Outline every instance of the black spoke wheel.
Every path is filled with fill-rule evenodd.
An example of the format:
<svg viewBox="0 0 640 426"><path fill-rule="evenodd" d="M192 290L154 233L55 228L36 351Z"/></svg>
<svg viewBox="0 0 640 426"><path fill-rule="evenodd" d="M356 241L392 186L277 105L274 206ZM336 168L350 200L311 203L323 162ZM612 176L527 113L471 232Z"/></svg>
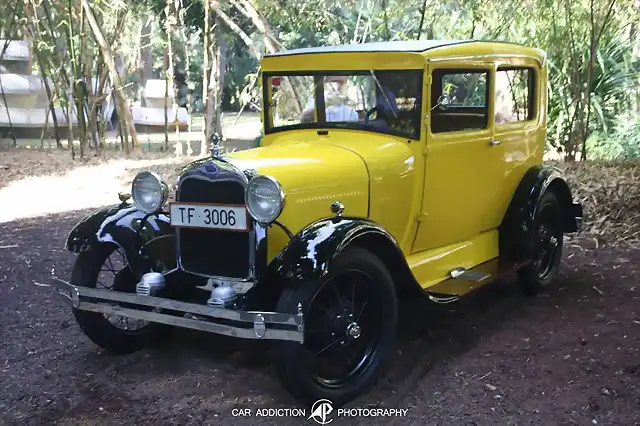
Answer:
<svg viewBox="0 0 640 426"><path fill-rule="evenodd" d="M553 192L547 192L543 196L536 214L534 227L530 238L532 261L528 266L519 271L519 278L524 291L529 294L534 294L550 284L557 274L562 256L563 240L563 218L561 206Z"/></svg>
<svg viewBox="0 0 640 426"><path fill-rule="evenodd" d="M308 404L323 398L330 399L335 406L345 403L367 392L375 383L382 373L394 346L397 320L397 302L392 279L384 264L374 255L364 249L351 248L340 254L333 265L329 274L319 281L303 283L299 288L285 290L279 301L278 310L285 312L296 312L298 303L302 303L305 325L305 342L301 344L293 342L276 342L274 351L279 374L288 390L302 402Z"/></svg>
<svg viewBox="0 0 640 426"><path fill-rule="evenodd" d="M111 352L119 354L126 354L135 352L157 341L167 333L169 327L159 324L115 315L92 312L77 309L73 309L75 319L86 336L97 345ZM105 244L79 254L74 265L71 278L71 282L74 286L129 293L135 293L136 279L119 247L113 244Z"/></svg>

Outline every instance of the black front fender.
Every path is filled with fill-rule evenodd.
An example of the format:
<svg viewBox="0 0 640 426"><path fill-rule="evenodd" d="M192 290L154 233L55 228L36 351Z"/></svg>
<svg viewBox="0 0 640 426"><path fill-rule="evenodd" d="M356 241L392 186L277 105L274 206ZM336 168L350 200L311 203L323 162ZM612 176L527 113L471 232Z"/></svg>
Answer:
<svg viewBox="0 0 640 426"><path fill-rule="evenodd" d="M138 279L143 273L153 270L158 271L174 269L176 261L175 250L175 233L170 224L169 214L162 212L149 215L141 212L130 204L123 203L99 210L87 216L77 223L67 237L66 248L75 253L79 253L93 249L104 243L114 243L123 249L132 270Z"/></svg>
<svg viewBox="0 0 640 426"><path fill-rule="evenodd" d="M320 279L330 271L333 260L350 245L355 244L368 250L379 257L386 265L397 283L417 285L406 262L404 255L392 235L375 223L367 219L357 218L332 218L321 220L311 224L292 238L288 244L269 266L270 271L283 286L298 285L307 280L315 280Z"/></svg>
<svg viewBox="0 0 640 426"><path fill-rule="evenodd" d="M500 227L500 256L521 260L530 257L530 233L533 228L535 219L542 197L546 192L551 191L555 194L562 207L563 214L564 232L575 232L579 231L583 214L582 205L574 202L571 191L562 170L556 167L545 165L540 165L531 168L526 172L516 190Z"/></svg>

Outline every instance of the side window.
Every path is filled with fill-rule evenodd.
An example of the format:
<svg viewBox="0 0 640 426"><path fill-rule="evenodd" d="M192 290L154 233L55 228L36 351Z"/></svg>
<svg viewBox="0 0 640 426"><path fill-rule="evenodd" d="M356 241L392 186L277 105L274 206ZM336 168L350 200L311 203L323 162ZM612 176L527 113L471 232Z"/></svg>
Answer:
<svg viewBox="0 0 640 426"><path fill-rule="evenodd" d="M535 114L534 108L535 90L534 84L535 70L531 68L499 68L496 74L496 92L495 123L499 124L531 120Z"/></svg>
<svg viewBox="0 0 640 426"><path fill-rule="evenodd" d="M460 70L435 70L432 77L431 110L431 127L432 133L438 133L468 130L478 130L488 128L488 91L489 71L481 70L466 71ZM443 98L449 103L445 105L440 102Z"/></svg>

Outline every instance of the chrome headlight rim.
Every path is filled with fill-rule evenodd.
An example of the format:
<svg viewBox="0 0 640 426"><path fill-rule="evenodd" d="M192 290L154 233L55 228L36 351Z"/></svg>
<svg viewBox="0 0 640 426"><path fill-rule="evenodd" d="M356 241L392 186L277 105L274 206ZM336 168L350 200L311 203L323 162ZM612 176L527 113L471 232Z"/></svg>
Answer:
<svg viewBox="0 0 640 426"><path fill-rule="evenodd" d="M137 174L134 178L131 185L131 197L136 208L140 211L146 214L153 214L159 212L168 200L169 192L169 188L167 184L160 175L155 172L149 171L142 171ZM154 209L147 209L143 208L136 199L135 194L135 187L136 181L146 177L150 177L154 179L159 185L162 192L161 199L155 206L154 204Z"/></svg>
<svg viewBox="0 0 640 426"><path fill-rule="evenodd" d="M285 207L286 197L283 189L280 183L273 176L259 174L250 179L247 185L245 193L245 204L249 213L253 220L262 225L268 225L275 222L281 214ZM250 190L251 186L257 184L255 183L261 180L265 180L274 185L279 196L279 208L273 218L267 221L257 218L252 211L249 199Z"/></svg>

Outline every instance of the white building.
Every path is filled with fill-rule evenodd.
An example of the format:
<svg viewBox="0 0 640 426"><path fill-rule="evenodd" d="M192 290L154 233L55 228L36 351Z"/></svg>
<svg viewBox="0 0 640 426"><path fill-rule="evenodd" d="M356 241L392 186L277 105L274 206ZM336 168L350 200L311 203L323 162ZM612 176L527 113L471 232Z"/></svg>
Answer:
<svg viewBox="0 0 640 426"><path fill-rule="evenodd" d="M146 83L143 91L144 107L138 103L133 105L131 109L134 123L137 125L150 126L165 126L165 103L166 83L164 79L149 79ZM189 122L189 114L185 107L178 107L175 101L173 88L169 86L167 120L170 128L176 126L183 127L187 126Z"/></svg>
<svg viewBox="0 0 640 426"><path fill-rule="evenodd" d="M0 59L0 128L11 128L15 130L30 128L53 128L53 120L45 85L40 75L31 75L31 59L28 41L22 40L13 40L8 43L7 48ZM55 113L58 126L65 129L69 127L65 109L56 106ZM115 109L110 95L102 104L103 119L110 119ZM78 122L74 104L71 113L71 122L75 126ZM98 78L93 78L92 84L94 92L98 87L99 83ZM51 78L46 78L50 89L54 91L54 85ZM0 40L0 51L5 44L5 40Z"/></svg>
<svg viewBox="0 0 640 426"><path fill-rule="evenodd" d="M7 49L0 58L0 130L12 129L14 135L22 129L41 129L45 126L53 130L53 120L45 85L40 75L31 75L31 53L28 41L22 40L13 40L8 43ZM165 79L147 80L143 93L144 107L139 103L131 107L134 124L140 126L165 127ZM182 107L178 108L173 97L174 90L170 87L168 105L169 105L168 120L170 127L178 126L187 127L189 120L189 115L186 109ZM101 109L103 120L109 122L116 109L108 82L102 91L106 96ZM68 127L66 110L56 106L55 113L58 125L64 132ZM125 78L124 62L121 57L116 56L116 67L123 82ZM74 103L71 113L72 124L76 126L78 121ZM92 80L92 87L94 94L99 87L99 81L95 76ZM49 89L54 90L53 82L48 77ZM0 39L0 54L6 41ZM69 92L69 99L73 98Z"/></svg>

